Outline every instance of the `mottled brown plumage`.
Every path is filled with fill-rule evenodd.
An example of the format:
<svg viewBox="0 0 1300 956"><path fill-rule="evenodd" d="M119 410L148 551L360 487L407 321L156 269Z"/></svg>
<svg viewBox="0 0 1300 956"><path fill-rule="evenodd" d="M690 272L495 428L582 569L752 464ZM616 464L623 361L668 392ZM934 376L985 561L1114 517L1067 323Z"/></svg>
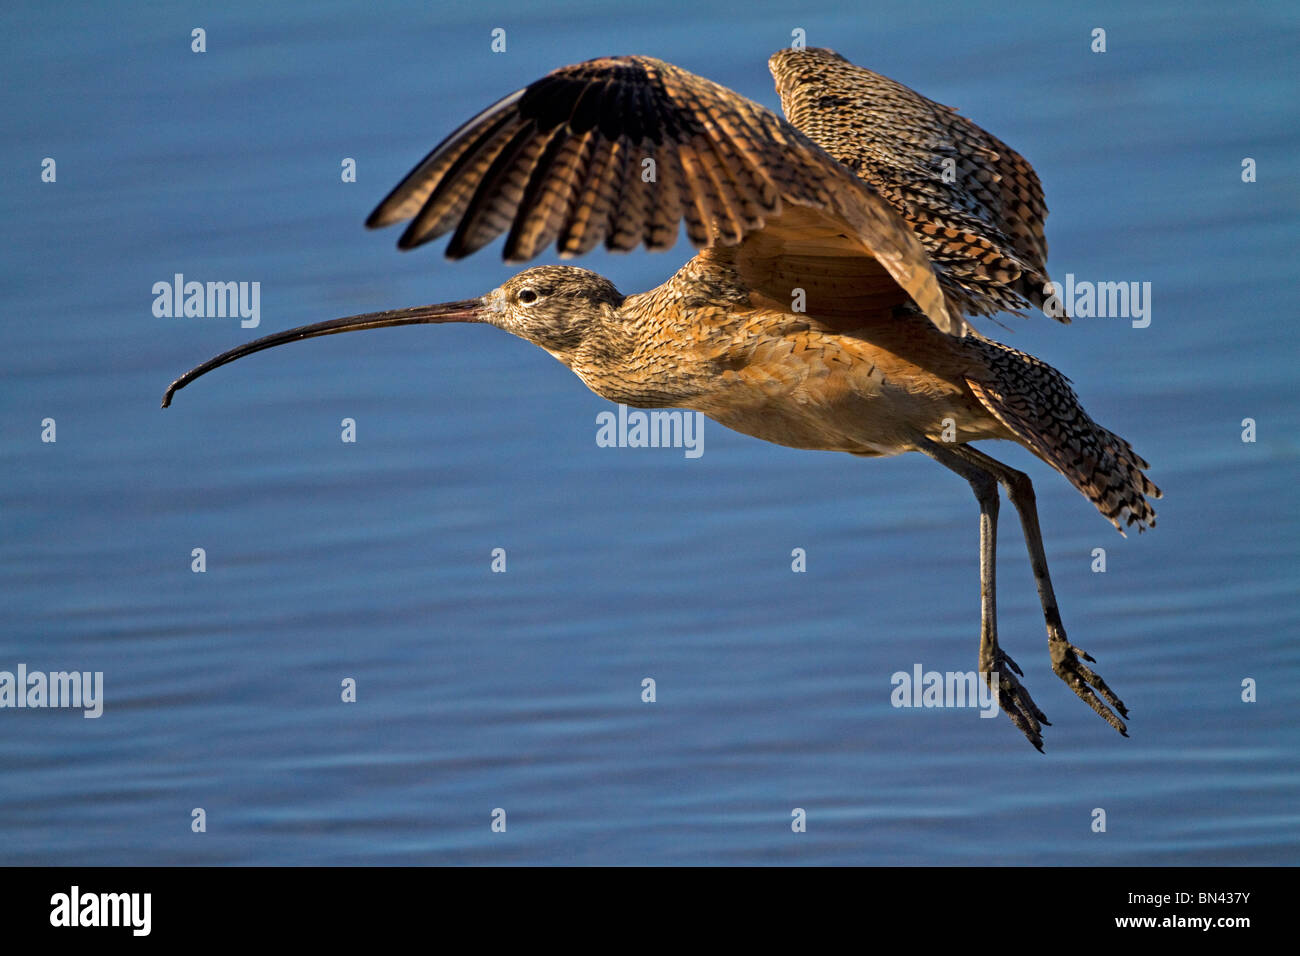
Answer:
<svg viewBox="0 0 1300 956"><path fill-rule="evenodd" d="M769 61L789 121L714 83L648 56L604 58L557 70L486 109L437 146L370 215L372 227L411 220L399 243L405 249L454 231L446 254L458 259L506 232L505 257L529 260L554 242L562 255L579 254L602 242L610 249L669 248L681 227L700 252L658 288L626 297L595 272L564 266L531 268L479 299L341 319L272 335L218 356L172 383L163 402L199 375L244 355L297 339L388 325L464 321L492 324L548 350L601 396L632 406L692 408L737 431L787 446L875 456L921 451L968 480L981 506L981 669L1011 719L1040 750L1044 717L1015 676L1021 672L999 646L996 629L995 550L999 484L1019 512L1048 632L1053 671L1122 734L1125 707L1065 636L1047 567L1030 479L970 446L990 438L1017 442L1065 476L1118 528L1155 524L1149 499L1161 496L1128 443L1090 419L1064 376L1038 359L992 341L970 328L963 316L1042 305L1046 274L1045 209L1038 177L1020 155L955 112L825 50L785 50Z"/></svg>
<svg viewBox="0 0 1300 956"><path fill-rule="evenodd" d="M1037 174L1019 154L951 108L935 102L890 79L854 65L833 51L821 49L785 50L775 53L768 62L786 115L792 123L886 198L918 234L943 284L959 311L986 315L1045 303L1047 245L1042 228L1047 212Z"/></svg>

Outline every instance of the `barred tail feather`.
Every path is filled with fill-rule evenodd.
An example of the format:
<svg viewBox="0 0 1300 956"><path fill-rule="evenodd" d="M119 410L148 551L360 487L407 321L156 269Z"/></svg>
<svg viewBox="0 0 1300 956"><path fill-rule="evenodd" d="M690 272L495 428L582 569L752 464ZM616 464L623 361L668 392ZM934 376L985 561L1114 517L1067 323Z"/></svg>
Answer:
<svg viewBox="0 0 1300 956"><path fill-rule="evenodd" d="M1051 366L1029 355L980 337L973 343L985 353L990 374L986 380L966 380L979 401L1029 448L1068 479L1123 534L1125 526L1137 525L1139 532L1155 525L1156 514L1148 500L1162 497L1161 491L1143 472L1150 466L1123 438L1096 424L1086 413L1066 378Z"/></svg>

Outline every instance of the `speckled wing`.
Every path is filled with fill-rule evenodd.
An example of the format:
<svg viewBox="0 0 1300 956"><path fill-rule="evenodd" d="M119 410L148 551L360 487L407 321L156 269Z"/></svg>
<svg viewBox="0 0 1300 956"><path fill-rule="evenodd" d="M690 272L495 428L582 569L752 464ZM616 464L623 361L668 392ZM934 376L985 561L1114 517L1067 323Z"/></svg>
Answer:
<svg viewBox="0 0 1300 956"><path fill-rule="evenodd" d="M398 247L411 248L455 230L445 253L454 259L470 254L506 232L505 259L528 261L554 242L562 256L579 255L602 243L610 250L667 249L675 243L683 221L691 243L700 248L733 247L768 228L770 248L830 257L838 262L869 259L883 268L891 288L901 289L941 330L960 335L967 327L952 313L922 243L896 209L782 117L715 83L654 58L629 56L597 59L559 69L477 114L434 149L371 214L366 224L375 228L410 219Z"/></svg>
<svg viewBox="0 0 1300 956"><path fill-rule="evenodd" d="M892 80L851 63L829 49L780 50L768 61L788 120L874 188L907 220L927 250L954 309L971 315L1044 306L1047 247L1043 231L1046 209L1038 176L1022 156L948 106L941 105Z"/></svg>

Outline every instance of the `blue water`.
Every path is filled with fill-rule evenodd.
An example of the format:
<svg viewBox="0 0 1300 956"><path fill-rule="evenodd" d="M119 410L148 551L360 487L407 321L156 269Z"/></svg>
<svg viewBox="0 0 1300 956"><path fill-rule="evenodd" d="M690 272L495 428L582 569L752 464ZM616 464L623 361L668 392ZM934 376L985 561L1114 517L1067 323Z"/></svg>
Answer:
<svg viewBox="0 0 1300 956"><path fill-rule="evenodd" d="M0 668L103 671L105 713L0 709L0 862L14 864L645 863L1295 863L1300 856L1300 657L1294 299L1300 194L1295 5L1108 5L1078 13L1000 4L749 4L742 18L711 4L508 3L438 4L6 4L0 13L4 342L0 391ZM512 274L494 249L452 265L433 247L397 255L394 232L366 233L362 218L433 143L482 106L559 65L614 52L659 55L776 107L765 60L796 29L971 116L1027 155L1046 184L1053 276L1152 282L1152 325L1107 319L981 326L1070 374L1092 415L1134 442L1166 493L1155 532L1122 540L1064 480L1011 445L987 449L1034 476L1066 627L1132 709L1129 741L1109 730L1055 678L1013 511L1002 510L1001 637L1052 722L1041 757L1003 717L890 707L890 675L901 669L971 670L979 641L975 502L963 482L917 454L878 462L772 447L708 423L704 451L597 448L595 416L610 407L543 352L484 326L394 329L296 344L224 368L157 408L166 382L200 360L254 336L333 316L478 295ZM151 286L180 272L193 279L261 281L262 326L243 330L236 319L154 318ZM584 259L629 292L660 283L686 256L675 252ZM1093 27L1107 29L1107 53L1089 51ZM192 28L207 29L207 53L190 52ZM358 183L339 181L344 157L357 160ZM494 27L507 30L507 53L489 52ZM808 572L791 573L792 549L807 549ZM42 158L57 160L57 182L40 182ZM1241 182L1242 158L1257 160L1258 182ZM507 573L490 572L492 549L506 549ZM790 831L793 808L807 810L807 833ZM1092 573L1093 548L1107 549L1107 573ZM357 703L340 702L343 679L356 679ZM341 419L356 420L357 442L340 441ZM640 701L644 677L657 681L657 702ZM1258 702L1241 702L1243 679L1257 681ZM507 810L507 832L491 832L493 809ZM1094 807L1107 811L1106 833L1091 832ZM1258 441L1242 442L1242 419L1255 419ZM55 419L57 442L40 441L44 418Z"/></svg>

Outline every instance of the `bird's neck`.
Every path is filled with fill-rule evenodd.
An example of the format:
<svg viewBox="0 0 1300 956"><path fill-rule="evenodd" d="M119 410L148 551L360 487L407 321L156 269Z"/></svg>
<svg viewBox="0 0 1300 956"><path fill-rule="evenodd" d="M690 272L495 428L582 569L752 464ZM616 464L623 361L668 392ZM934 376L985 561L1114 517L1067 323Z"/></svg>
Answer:
<svg viewBox="0 0 1300 956"><path fill-rule="evenodd" d="M589 327L581 343L569 355L557 356L594 392L611 401L641 408L682 407L702 389L704 383L698 382L690 363L676 363L673 358L680 354L680 342L674 343L674 332L663 311L656 307L656 291L628 296L620 307Z"/></svg>

